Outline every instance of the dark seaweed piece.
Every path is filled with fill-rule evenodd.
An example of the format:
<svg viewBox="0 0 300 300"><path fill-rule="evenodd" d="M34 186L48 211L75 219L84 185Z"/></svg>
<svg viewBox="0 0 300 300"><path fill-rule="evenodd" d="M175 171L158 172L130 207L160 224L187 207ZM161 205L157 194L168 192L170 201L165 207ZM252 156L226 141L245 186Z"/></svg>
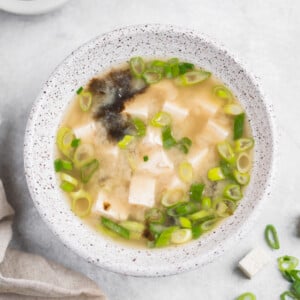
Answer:
<svg viewBox="0 0 300 300"><path fill-rule="evenodd" d="M133 99L135 95L144 92L147 88L146 84L143 84L138 87L134 85L134 80L129 69L123 70L115 70L110 72L103 78L93 78L90 82L88 88L90 92L94 95L96 99L99 99L97 106L94 111L94 119L101 121L107 132L109 138L113 140L119 141L127 134L133 131L134 127L127 117L121 114L125 107L125 103Z"/></svg>

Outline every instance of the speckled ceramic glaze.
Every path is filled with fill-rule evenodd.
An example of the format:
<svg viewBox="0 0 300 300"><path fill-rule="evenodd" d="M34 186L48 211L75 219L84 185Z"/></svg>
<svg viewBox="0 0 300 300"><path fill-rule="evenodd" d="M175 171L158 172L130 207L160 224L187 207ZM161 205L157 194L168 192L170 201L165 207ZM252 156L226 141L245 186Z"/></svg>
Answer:
<svg viewBox="0 0 300 300"><path fill-rule="evenodd" d="M28 185L34 202L41 215L52 230L63 242L68 247L90 262L106 269L121 273L139 276L150 276L169 275L192 269L211 261L235 243L237 239L244 235L250 227L263 199L269 195L274 153L274 138L270 110L252 76L247 73L241 65L221 47L195 31L164 25L142 25L120 29L100 36L82 46L71 54L54 72L44 86L32 109L26 130L25 145L25 169ZM135 249L109 240L87 226L71 212L67 201L58 186L53 166L55 142L55 135L63 114L78 87L85 84L90 78L113 65L123 62L136 55L154 57L175 57L192 62L211 71L228 85L245 107L256 142L255 151L255 159L251 182L236 212L212 232L183 246L160 249Z"/></svg>

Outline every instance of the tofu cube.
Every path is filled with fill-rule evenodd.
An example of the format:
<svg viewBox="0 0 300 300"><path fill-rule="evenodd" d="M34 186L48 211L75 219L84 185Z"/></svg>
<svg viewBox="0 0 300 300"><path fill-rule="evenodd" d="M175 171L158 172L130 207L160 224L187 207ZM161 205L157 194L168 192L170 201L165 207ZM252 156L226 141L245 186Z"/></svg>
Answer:
<svg viewBox="0 0 300 300"><path fill-rule="evenodd" d="M217 113L221 106L221 103L208 98L204 96L196 96L198 97L193 99L197 108L198 106L200 109L200 113L205 114L209 117L212 117Z"/></svg>
<svg viewBox="0 0 300 300"><path fill-rule="evenodd" d="M202 149L196 146L192 146L186 158L188 162L192 165L194 169L198 169L203 163L206 159L209 152L209 148L208 147L202 148Z"/></svg>
<svg viewBox="0 0 300 300"><path fill-rule="evenodd" d="M183 181L179 179L177 175L173 175L170 179L167 185L167 189L180 189L185 190L187 186L188 185L183 182Z"/></svg>
<svg viewBox="0 0 300 300"><path fill-rule="evenodd" d="M123 111L123 112L128 114L133 117L138 117L142 119L147 119L149 114L149 108L147 103L144 102L146 101L131 101L125 104L125 108Z"/></svg>
<svg viewBox="0 0 300 300"><path fill-rule="evenodd" d="M239 262L238 266L247 277L251 278L259 271L268 263L269 263L270 259L269 255L267 255L265 251L264 251L260 248L256 248L251 251Z"/></svg>
<svg viewBox="0 0 300 300"><path fill-rule="evenodd" d="M93 212L104 216L110 218L120 221L123 221L127 219L129 214L128 204L125 202L123 202L119 199L115 199L109 196L108 195L105 191L100 191L98 194L97 199L93 207Z"/></svg>
<svg viewBox="0 0 300 300"><path fill-rule="evenodd" d="M156 127L149 126L148 125L146 134L144 137L142 141L142 144L157 145L163 146L162 145L162 140L161 133L161 129Z"/></svg>
<svg viewBox="0 0 300 300"><path fill-rule="evenodd" d="M141 173L137 173L132 177L129 190L129 203L131 204L144 206L152 208L155 204L155 198L156 180L150 175Z"/></svg>
<svg viewBox="0 0 300 300"><path fill-rule="evenodd" d="M160 99L162 99L166 101L173 101L177 98L178 92L177 88L173 85L175 84L168 80L163 80L158 83L152 86L151 87L153 91L154 89L157 93Z"/></svg>
<svg viewBox="0 0 300 300"><path fill-rule="evenodd" d="M173 102L166 101L163 106L162 110L169 113L172 117L173 118L181 121L185 119L188 115L189 113L188 109L184 108L177 104Z"/></svg>
<svg viewBox="0 0 300 300"><path fill-rule="evenodd" d="M76 137L76 138L85 139L89 139L93 137L95 133L96 129L96 127L95 122L90 122L85 125L73 128L73 131Z"/></svg>
<svg viewBox="0 0 300 300"><path fill-rule="evenodd" d="M198 141L204 140L209 142L213 142L217 143L222 141L226 139L229 135L230 134L230 130L227 128L221 125L215 121L210 119L207 123L205 127L203 129L201 133L197 139Z"/></svg>
<svg viewBox="0 0 300 300"><path fill-rule="evenodd" d="M146 171L154 175L159 175L167 172L171 172L174 168L173 162L170 160L165 151L161 148L156 147L158 148L153 149L147 153L148 159L148 161L144 162L143 160L139 165L137 169L140 170Z"/></svg>

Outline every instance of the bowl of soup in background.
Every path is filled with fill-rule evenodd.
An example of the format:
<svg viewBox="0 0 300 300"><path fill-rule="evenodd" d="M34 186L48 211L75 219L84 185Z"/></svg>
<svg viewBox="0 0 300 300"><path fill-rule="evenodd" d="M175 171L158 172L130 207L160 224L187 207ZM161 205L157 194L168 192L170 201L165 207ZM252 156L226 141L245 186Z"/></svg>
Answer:
<svg viewBox="0 0 300 300"><path fill-rule="evenodd" d="M115 272L138 276L154 276L169 275L193 269L211 261L231 246L248 231L264 200L270 192L273 173L273 163L275 143L271 115L271 107L267 105L254 78L224 49L197 31L166 25L139 25L116 30L98 37L80 47L61 63L46 82L31 111L26 129L24 153L26 179L33 200L42 217L55 234L62 240L64 244L88 261L96 265ZM78 87L85 85L90 79L109 68L129 60L132 56L153 57L177 57L182 60L191 62L211 72L223 81L240 101L247 114L255 144L251 181L239 206L232 216L223 221L220 225L200 239L180 246L158 249L150 249L134 247L107 239L88 226L70 210L70 206L58 183L53 165L56 146L56 135L64 114Z"/></svg>

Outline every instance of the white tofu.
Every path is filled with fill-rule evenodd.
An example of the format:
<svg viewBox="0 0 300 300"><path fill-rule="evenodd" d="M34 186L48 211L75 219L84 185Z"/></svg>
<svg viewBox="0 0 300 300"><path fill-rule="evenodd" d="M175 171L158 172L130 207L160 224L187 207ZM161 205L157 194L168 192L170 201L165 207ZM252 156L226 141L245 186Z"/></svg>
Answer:
<svg viewBox="0 0 300 300"><path fill-rule="evenodd" d="M129 214L128 204L127 203L123 203L118 199L111 199L111 197L104 191L100 191L98 194L97 199L93 207L93 212L96 213L100 214L107 217L112 218L116 220L122 221L127 219Z"/></svg>
<svg viewBox="0 0 300 300"><path fill-rule="evenodd" d="M147 129L146 134L141 143L144 144L154 145L158 145L162 146L161 128L154 127L150 126L148 126Z"/></svg>
<svg viewBox="0 0 300 300"><path fill-rule="evenodd" d="M230 132L231 131L227 128L221 125L215 121L210 119L205 126L200 134L197 138L197 142L199 139L199 144L201 140L218 143L224 140L229 136Z"/></svg>
<svg viewBox="0 0 300 300"><path fill-rule="evenodd" d="M136 205L140 205L152 208L155 204L155 197L156 181L151 175L140 173L136 173L132 178L130 183L128 203Z"/></svg>
<svg viewBox="0 0 300 300"><path fill-rule="evenodd" d="M147 153L148 159L146 162L142 161L137 168L139 170L146 171L151 174L156 175L160 175L167 172L171 172L174 168L173 162L170 160L165 151L161 148L156 147L158 148L153 149Z"/></svg>
<svg viewBox="0 0 300 300"><path fill-rule="evenodd" d="M207 147L201 149L196 146L192 146L186 158L187 161L192 165L194 169L198 169L203 163L206 159L209 152L209 148Z"/></svg>
<svg viewBox="0 0 300 300"><path fill-rule="evenodd" d="M96 130L96 127L95 122L90 122L85 125L73 128L73 131L76 137L82 139L88 139L92 138L95 134Z"/></svg>
<svg viewBox="0 0 300 300"><path fill-rule="evenodd" d="M248 253L239 263L238 266L247 277L251 278L267 264L270 260L270 256L266 254L266 252L260 248L258 247L259 248L255 248Z"/></svg>
<svg viewBox="0 0 300 300"><path fill-rule="evenodd" d="M138 117L142 119L147 119L149 114L149 108L148 104L143 101L133 101L125 104L125 108L123 111L123 112L128 114L133 117Z"/></svg>
<svg viewBox="0 0 300 300"><path fill-rule="evenodd" d="M177 104L172 102L166 101L163 106L162 110L169 113L174 119L183 120L187 117L189 113L188 109L182 107Z"/></svg>
<svg viewBox="0 0 300 300"><path fill-rule="evenodd" d="M116 146L112 146L108 145L110 146L108 146L103 147L102 145L102 152L106 155L108 155L114 157L116 160L118 157L120 152L120 148Z"/></svg>
<svg viewBox="0 0 300 300"><path fill-rule="evenodd" d="M200 107L202 113L206 114L208 117L212 117L213 116L217 113L221 106L221 103L208 99L203 96L196 96L198 97L193 99L196 105L196 106Z"/></svg>
<svg viewBox="0 0 300 300"><path fill-rule="evenodd" d="M183 181L179 179L177 175L173 175L168 182L167 187L167 189L181 189L185 190L187 186Z"/></svg>

